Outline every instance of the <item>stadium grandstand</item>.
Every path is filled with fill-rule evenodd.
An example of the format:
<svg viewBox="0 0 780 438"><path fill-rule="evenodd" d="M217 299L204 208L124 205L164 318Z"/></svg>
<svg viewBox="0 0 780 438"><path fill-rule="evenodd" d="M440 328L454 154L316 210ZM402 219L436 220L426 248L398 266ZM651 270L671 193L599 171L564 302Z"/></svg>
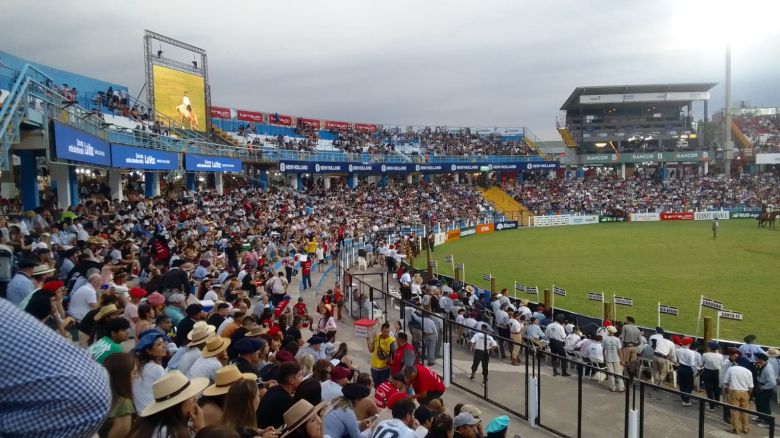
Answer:
<svg viewBox="0 0 780 438"><path fill-rule="evenodd" d="M146 82L142 90L40 64L0 50L0 327L10 336L3 362L14 365L0 396L11 420L0 420L0 436L161 436L175 429L180 436L249 436L307 438L387 435L389 426L411 436L425 424L440 433L416 435L431 438L451 436L502 438L510 428L507 413L525 421L510 430L529 436L700 436L725 420L752 418L752 425L774 431L775 387L780 351L767 345L778 337L763 324L766 296L751 295L754 315L726 309L722 302L697 294L699 316L670 319L692 309L661 304L660 299L684 299L676 287L661 291L662 274L650 279L654 312L622 314L634 299L582 289L584 305L570 310L554 303L578 292L554 285L539 287L513 280L513 290L498 288L491 266L476 274L450 254L437 261L443 245L547 232L555 267L577 269L581 261L565 254L574 230L516 230L609 222L660 222L616 225L616 229L704 224L707 256L724 240L734 246L724 265L732 268L743 252L764 257L773 250L719 234L720 221L741 222L730 228L770 241L780 206L780 115L775 108L732 108L732 137L742 153L741 175L719 175L720 139L697 124L694 114L701 110L706 121L712 83L576 87L561 107L566 117L556 126L566 150L559 154L546 153L543 142L526 127L397 125L335 120L213 105L205 50L147 30L145 37ZM755 401L738 404L720 394L723 380L713 365L746 369L739 381L756 383ZM476 264L508 260L522 270L537 256L518 247L493 246L469 255ZM39 393L66 405L79 414L64 418L39 402ZM597 275L619 270L621 256L599 254ZM43 364L21 350L33 347L50 360ZM30 381L59 385L53 396ZM588 240L585 246L607 252L610 244ZM477 436L480 418L497 417ZM705 268L685 259L685 267L698 274ZM730 324L744 319L751 332ZM693 273L678 276L696 284Z"/></svg>

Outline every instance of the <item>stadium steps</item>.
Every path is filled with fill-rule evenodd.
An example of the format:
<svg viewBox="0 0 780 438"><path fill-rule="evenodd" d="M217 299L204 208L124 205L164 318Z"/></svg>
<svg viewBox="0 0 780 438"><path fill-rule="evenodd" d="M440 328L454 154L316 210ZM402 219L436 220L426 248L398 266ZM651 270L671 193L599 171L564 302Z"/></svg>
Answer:
<svg viewBox="0 0 780 438"><path fill-rule="evenodd" d="M537 143L529 137L525 136L523 140L527 147L528 147L538 155L543 158L545 158L545 154L544 153Z"/></svg>
<svg viewBox="0 0 780 438"><path fill-rule="evenodd" d="M211 132L212 136L211 136L213 140L217 140L221 143L223 143L227 145L239 147L240 145L234 138L224 131L217 126L211 125Z"/></svg>
<svg viewBox="0 0 780 438"><path fill-rule="evenodd" d="M731 133L733 138L738 144L741 149L746 152L746 156L752 156L753 145L749 138L745 135L733 119L731 122ZM750 151L749 153L746 151Z"/></svg>
<svg viewBox="0 0 780 438"><path fill-rule="evenodd" d="M576 148L577 146L576 142L570 131L565 127L558 127L557 129L562 138L565 146L569 148Z"/></svg>
<svg viewBox="0 0 780 438"><path fill-rule="evenodd" d="M528 209L503 190L497 187L492 187L488 189L480 189L484 198L490 202L507 220L514 220L526 225L530 213Z"/></svg>

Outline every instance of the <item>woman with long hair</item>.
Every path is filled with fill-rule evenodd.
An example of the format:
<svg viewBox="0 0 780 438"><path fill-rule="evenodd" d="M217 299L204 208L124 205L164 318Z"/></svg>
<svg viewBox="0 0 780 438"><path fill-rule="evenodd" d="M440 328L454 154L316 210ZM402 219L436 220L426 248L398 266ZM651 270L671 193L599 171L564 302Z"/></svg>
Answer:
<svg viewBox="0 0 780 438"><path fill-rule="evenodd" d="M269 429L260 432L257 428L257 419L256 412L260 402L260 393L256 382L242 379L232 383L225 397L223 413L221 424L224 426L235 429L241 436L246 436L250 433L257 435L261 435ZM269 430L273 431L272 426Z"/></svg>
<svg viewBox="0 0 780 438"><path fill-rule="evenodd" d="M132 377L135 370L135 359L131 354L122 352L109 355L102 363L108 372L112 395L112 404L106 421L99 431L100 438L124 438L130 430L136 415L136 410L133 403L132 382Z"/></svg>
<svg viewBox="0 0 780 438"><path fill-rule="evenodd" d="M298 401L289 409L284 414L284 422L287 427L287 429L283 436L285 438L323 438L324 436L322 413L325 406L324 402L313 404L303 399Z"/></svg>
<svg viewBox="0 0 780 438"><path fill-rule="evenodd" d="M454 434L454 423L452 417L445 413L442 413L437 415L433 418L427 434L424 438L452 438Z"/></svg>
<svg viewBox="0 0 780 438"><path fill-rule="evenodd" d="M180 372L175 370L166 374L154 382L153 393L153 402L146 406L140 413L140 418L133 426L126 438L191 438L201 429L205 427L203 419L203 412L196 402L196 396L205 389L208 384L208 379L202 378L188 379Z"/></svg>
<svg viewBox="0 0 780 438"><path fill-rule="evenodd" d="M318 323L317 328L317 333L322 335L323 337L327 335L328 332L335 331L337 330L337 325L335 320L332 316L332 306L328 304L328 305L323 306L323 310L322 315Z"/></svg>
<svg viewBox="0 0 780 438"><path fill-rule="evenodd" d="M146 334L140 338L135 348L136 357L137 361L136 374L133 380L132 390L134 403L138 411L142 411L146 406L154 401L153 392L153 384L159 379L165 375L165 371L161 364L167 353L167 349L163 340L163 333L155 330Z"/></svg>
<svg viewBox="0 0 780 438"><path fill-rule="evenodd" d="M372 397L365 397L355 403L355 412L358 420L363 420L371 417L379 413L379 409L376 403ZM355 383L362 385L369 389L369 392L373 387L373 382L370 374L362 372L357 375Z"/></svg>
<svg viewBox="0 0 780 438"><path fill-rule="evenodd" d="M138 305L138 320L134 328L136 336L140 335L152 327L152 322L155 316L154 310L150 304L143 303Z"/></svg>

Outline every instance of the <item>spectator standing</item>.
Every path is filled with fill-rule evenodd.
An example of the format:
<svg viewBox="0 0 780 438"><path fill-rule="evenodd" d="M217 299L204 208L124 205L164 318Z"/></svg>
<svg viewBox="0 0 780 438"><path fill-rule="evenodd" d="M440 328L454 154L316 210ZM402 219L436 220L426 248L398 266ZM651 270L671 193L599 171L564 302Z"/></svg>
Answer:
<svg viewBox="0 0 780 438"><path fill-rule="evenodd" d="M474 380L476 372L481 362L483 378L483 385L485 385L487 381L488 371L488 366L491 350L498 345L491 335L487 333L489 326L483 323L481 326L481 330L475 333L470 340L470 345L474 350L470 379Z"/></svg>
<svg viewBox="0 0 780 438"><path fill-rule="evenodd" d="M366 338L368 350L371 354L371 375L375 388L390 378L390 371L388 363L394 355L397 348L394 338L389 334L390 330L390 323L384 322L381 326L380 333L375 335L370 339Z"/></svg>
<svg viewBox="0 0 780 438"><path fill-rule="evenodd" d="M549 341L550 350L553 354L552 359L553 375L558 376L558 365L560 362L561 376L569 376L567 362L565 359L559 359L566 357L565 348L564 349L565 343L566 333L564 328L565 318L562 314L556 316L554 321L547 326L545 334Z"/></svg>
<svg viewBox="0 0 780 438"><path fill-rule="evenodd" d="M708 398L711 400L720 401L720 383L719 374L724 362L724 357L719 351L719 346L717 341L710 341L707 345L708 351L702 355L702 362L703 369L702 374L702 378ZM708 407L710 411L715 409L715 404L711 402Z"/></svg>
<svg viewBox="0 0 780 438"><path fill-rule="evenodd" d="M608 380L610 391L624 392L624 383L622 378L616 378L613 374L620 376L623 374L623 365L621 359L622 344L619 338L615 336L617 329L613 326L607 326L607 336L602 340L603 358L609 373Z"/></svg>
<svg viewBox="0 0 780 438"><path fill-rule="evenodd" d="M757 385L754 392L754 397L756 405L756 410L761 413L771 416L771 404L772 396L775 392L777 375L771 364L768 363L769 357L764 352L755 354L756 365L758 369L758 374ZM758 418L758 426L764 428L770 427L770 424L762 418Z"/></svg>
<svg viewBox="0 0 780 438"><path fill-rule="evenodd" d="M691 407L689 394L693 391L694 383L694 378L702 367L702 358L700 354L690 348L693 342L693 338L689 337L685 337L682 341L682 347L676 350L676 360L678 364L678 380L680 391L685 395L681 395L683 407Z"/></svg>
<svg viewBox="0 0 780 438"><path fill-rule="evenodd" d="M619 337L622 343L621 357L623 365L627 366L637 359L637 349L640 345L642 341L642 335L640 330L635 324L635 319L631 316L627 316L626 321L621 330Z"/></svg>
<svg viewBox="0 0 780 438"><path fill-rule="evenodd" d="M727 391L730 405L745 409L749 409L750 393L754 386L753 375L751 371L742 366L734 364L727 370L724 380L724 387ZM737 434L750 432L749 417L747 413L732 408L731 413L731 432Z"/></svg>

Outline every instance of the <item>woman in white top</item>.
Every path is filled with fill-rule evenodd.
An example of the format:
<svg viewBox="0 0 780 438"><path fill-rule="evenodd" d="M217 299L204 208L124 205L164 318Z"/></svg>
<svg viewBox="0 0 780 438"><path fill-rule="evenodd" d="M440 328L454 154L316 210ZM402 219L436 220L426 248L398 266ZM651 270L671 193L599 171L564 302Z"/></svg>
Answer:
<svg viewBox="0 0 780 438"><path fill-rule="evenodd" d="M337 331L337 325L335 320L332 316L332 306L329 304L327 304L323 306L324 308L323 313L318 323L317 328L317 332L323 335L327 335L327 333L333 331Z"/></svg>
<svg viewBox="0 0 780 438"><path fill-rule="evenodd" d="M153 383L164 375L165 371L161 364L167 353L167 349L163 340L163 333L156 331L150 331L139 340L135 349L138 367L138 372L133 381L133 399L137 412L143 411L145 407L154 401L152 390Z"/></svg>

